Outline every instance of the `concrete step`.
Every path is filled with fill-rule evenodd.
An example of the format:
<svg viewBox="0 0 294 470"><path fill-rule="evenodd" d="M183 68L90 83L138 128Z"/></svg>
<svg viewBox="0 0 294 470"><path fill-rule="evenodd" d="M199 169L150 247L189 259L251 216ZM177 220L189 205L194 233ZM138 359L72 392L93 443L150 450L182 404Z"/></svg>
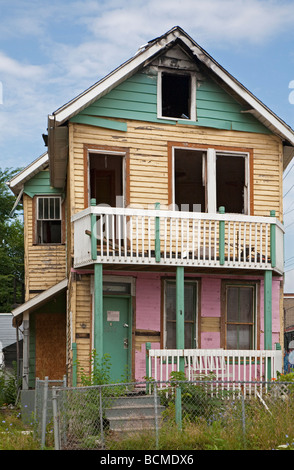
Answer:
<svg viewBox="0 0 294 470"><path fill-rule="evenodd" d="M128 396L115 399L111 406L107 408L105 414L109 422L110 430L117 432L125 432L149 429L155 429L155 409L154 396L150 395L128 395ZM161 414L164 409L157 400L157 407L158 425L160 425L161 418Z"/></svg>

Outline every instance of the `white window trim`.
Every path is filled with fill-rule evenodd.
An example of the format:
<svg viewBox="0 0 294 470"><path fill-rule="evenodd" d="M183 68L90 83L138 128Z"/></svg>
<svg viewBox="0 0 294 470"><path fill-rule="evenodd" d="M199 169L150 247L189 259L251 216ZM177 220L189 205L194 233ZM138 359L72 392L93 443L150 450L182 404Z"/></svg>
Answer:
<svg viewBox="0 0 294 470"><path fill-rule="evenodd" d="M214 148L206 148L208 149L199 148L173 147L172 152L172 203L175 208L175 150L178 150L201 151L205 154L206 152L207 170L206 174L207 182L207 186L206 190L207 194L207 206L204 210L208 213L217 213L219 208L217 207L216 194L216 159L217 155L234 155L236 158L241 157L245 158L245 180L244 203L244 214L250 215L250 172L249 167L250 161L248 152L224 150L226 151L220 151Z"/></svg>
<svg viewBox="0 0 294 470"><path fill-rule="evenodd" d="M157 115L158 119L162 119L176 121L185 122L190 121L194 122L197 120L196 105L196 76L195 72L185 71L180 71L172 69L162 69L158 71L157 78ZM162 73L166 73L184 75L190 75L191 79L191 86L190 95L191 99L190 108L190 118L185 119L181 118L176 118L162 115Z"/></svg>
<svg viewBox="0 0 294 470"><path fill-rule="evenodd" d="M114 156L122 157L122 187L123 191L122 198L122 207L126 207L126 155L127 157L126 152L117 151L113 151L106 149L93 149L89 148L87 152L87 172L88 200L88 206L90 206L90 154L96 154Z"/></svg>

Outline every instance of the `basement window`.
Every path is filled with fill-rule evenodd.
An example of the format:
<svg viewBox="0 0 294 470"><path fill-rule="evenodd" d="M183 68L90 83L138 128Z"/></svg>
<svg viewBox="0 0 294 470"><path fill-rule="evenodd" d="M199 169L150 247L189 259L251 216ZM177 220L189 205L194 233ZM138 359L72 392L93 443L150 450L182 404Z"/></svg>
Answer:
<svg viewBox="0 0 294 470"><path fill-rule="evenodd" d="M37 244L61 244L61 197L45 196L47 197L37 197Z"/></svg>
<svg viewBox="0 0 294 470"><path fill-rule="evenodd" d="M165 117L177 119L196 120L196 115L195 106L191 105L197 101L193 98L195 93L194 78L189 74L181 74L177 73L161 72L159 75L159 82L158 87L160 95L158 100L160 105L159 112L160 117Z"/></svg>

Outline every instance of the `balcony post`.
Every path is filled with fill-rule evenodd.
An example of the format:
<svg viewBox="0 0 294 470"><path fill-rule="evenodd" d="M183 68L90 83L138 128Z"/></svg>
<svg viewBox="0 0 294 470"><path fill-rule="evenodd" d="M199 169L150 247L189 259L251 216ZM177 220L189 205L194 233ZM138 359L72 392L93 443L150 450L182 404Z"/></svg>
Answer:
<svg viewBox="0 0 294 470"><path fill-rule="evenodd" d="M97 241L96 232L97 234L96 227L96 215L91 213L91 252L92 260L96 260L97 258ZM92 206L96 206L96 199L91 199L90 204Z"/></svg>
<svg viewBox="0 0 294 470"><path fill-rule="evenodd" d="M273 222L270 226L270 248L271 264L272 268L276 267L276 224L274 223ZM270 211L270 217L275 217L275 211L274 210Z"/></svg>
<svg viewBox="0 0 294 470"><path fill-rule="evenodd" d="M225 259L225 221L219 221L219 261L220 265L224 265ZM225 214L225 209L222 205L220 208L219 206L219 213L221 214Z"/></svg>
<svg viewBox="0 0 294 470"><path fill-rule="evenodd" d="M94 266L94 348L96 352L97 357L100 362L102 361L103 351L103 265L97 262Z"/></svg>
<svg viewBox="0 0 294 470"><path fill-rule="evenodd" d="M160 262L160 217L155 217L155 254L156 262ZM161 203L157 202L155 204L155 210L159 210L160 208L160 204Z"/></svg>

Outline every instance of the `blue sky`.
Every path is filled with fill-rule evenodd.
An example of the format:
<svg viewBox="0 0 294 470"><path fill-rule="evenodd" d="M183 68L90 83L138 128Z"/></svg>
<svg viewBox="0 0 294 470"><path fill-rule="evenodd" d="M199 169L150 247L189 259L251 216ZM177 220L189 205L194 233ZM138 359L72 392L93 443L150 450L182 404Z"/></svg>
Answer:
<svg viewBox="0 0 294 470"><path fill-rule="evenodd" d="M13 168L26 166L46 150L42 137L47 130L47 116L135 54L140 46L177 25L181 27L216 60L290 126L294 128L294 0L160 0L82 0L50 0L0 0L0 168ZM286 290L294 292L294 193L294 169L291 163L284 178L286 237Z"/></svg>

